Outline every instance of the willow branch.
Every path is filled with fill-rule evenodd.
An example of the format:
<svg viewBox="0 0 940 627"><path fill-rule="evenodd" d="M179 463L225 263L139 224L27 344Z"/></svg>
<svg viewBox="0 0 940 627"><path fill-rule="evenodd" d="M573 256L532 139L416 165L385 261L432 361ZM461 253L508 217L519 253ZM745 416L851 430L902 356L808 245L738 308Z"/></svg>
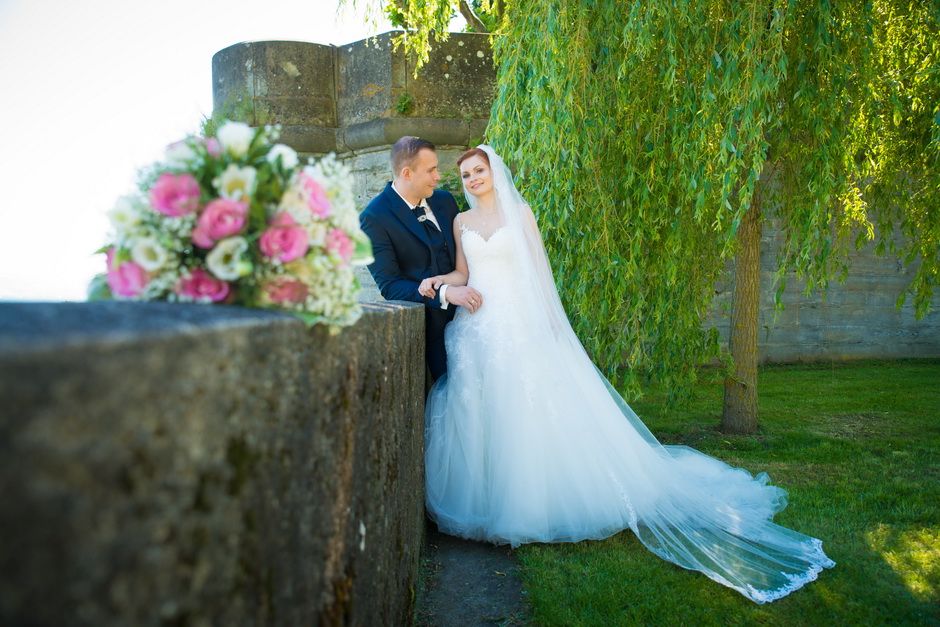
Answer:
<svg viewBox="0 0 940 627"><path fill-rule="evenodd" d="M475 33L489 33L487 28L475 13L466 0L460 0L459 7L460 12Z"/></svg>

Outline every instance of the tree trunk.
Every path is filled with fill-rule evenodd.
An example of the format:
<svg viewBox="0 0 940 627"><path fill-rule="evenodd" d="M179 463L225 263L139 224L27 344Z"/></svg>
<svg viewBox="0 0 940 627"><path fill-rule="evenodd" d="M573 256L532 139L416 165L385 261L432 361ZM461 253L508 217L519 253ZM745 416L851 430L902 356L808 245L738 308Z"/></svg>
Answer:
<svg viewBox="0 0 940 627"><path fill-rule="evenodd" d="M472 8L466 0L460 0L459 7L460 12L475 33L489 33L487 28L475 13Z"/></svg>
<svg viewBox="0 0 940 627"><path fill-rule="evenodd" d="M743 217L738 235L740 246L735 258L730 338L730 350L734 363L734 374L726 379L724 389L724 405L721 426L722 431L728 433L755 433L758 427L758 404L757 379L759 308L760 298L760 251L762 224L761 215L761 184L757 183L751 204Z"/></svg>

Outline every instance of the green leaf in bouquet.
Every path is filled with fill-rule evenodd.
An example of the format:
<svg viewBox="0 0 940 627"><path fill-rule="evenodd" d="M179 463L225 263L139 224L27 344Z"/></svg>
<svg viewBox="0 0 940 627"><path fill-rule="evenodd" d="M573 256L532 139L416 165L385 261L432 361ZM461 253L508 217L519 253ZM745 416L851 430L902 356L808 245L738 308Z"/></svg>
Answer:
<svg viewBox="0 0 940 627"><path fill-rule="evenodd" d="M87 291L87 298L89 302L95 302L112 299L113 295L108 285L105 274L98 274L89 283Z"/></svg>
<svg viewBox="0 0 940 627"><path fill-rule="evenodd" d="M308 312L289 311L281 309L277 310L292 314L301 319L308 328L325 321L324 315Z"/></svg>
<svg viewBox="0 0 940 627"><path fill-rule="evenodd" d="M263 160L257 168L257 173L255 185L255 197L263 203L271 202L276 204L280 201L282 194L282 188L280 177L276 175L272 164Z"/></svg>
<svg viewBox="0 0 940 627"><path fill-rule="evenodd" d="M372 246L371 242L366 234L362 230L353 234L354 250L352 259L355 265L370 265L374 260Z"/></svg>
<svg viewBox="0 0 940 627"><path fill-rule="evenodd" d="M248 216L248 233L255 233L259 234L266 229L268 224L267 213L265 209L265 205L254 197L250 202Z"/></svg>
<svg viewBox="0 0 940 627"><path fill-rule="evenodd" d="M265 158L271 147L271 143L267 129L263 125L255 128L254 135L249 147L246 159L250 163L256 162Z"/></svg>
<svg viewBox="0 0 940 627"><path fill-rule="evenodd" d="M131 253L128 249L115 247L114 257L113 257L115 266L125 262L131 261L132 259Z"/></svg>

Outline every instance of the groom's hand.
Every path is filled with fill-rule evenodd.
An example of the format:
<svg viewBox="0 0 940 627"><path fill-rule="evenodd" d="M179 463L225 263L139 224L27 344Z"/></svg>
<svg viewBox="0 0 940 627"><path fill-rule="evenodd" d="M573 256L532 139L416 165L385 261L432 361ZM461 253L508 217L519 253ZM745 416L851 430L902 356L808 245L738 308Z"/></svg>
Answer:
<svg viewBox="0 0 940 627"><path fill-rule="evenodd" d="M467 286L452 286L447 289L445 296L446 300L451 304L462 306L472 313L474 313L483 305L483 296L478 291L471 287Z"/></svg>

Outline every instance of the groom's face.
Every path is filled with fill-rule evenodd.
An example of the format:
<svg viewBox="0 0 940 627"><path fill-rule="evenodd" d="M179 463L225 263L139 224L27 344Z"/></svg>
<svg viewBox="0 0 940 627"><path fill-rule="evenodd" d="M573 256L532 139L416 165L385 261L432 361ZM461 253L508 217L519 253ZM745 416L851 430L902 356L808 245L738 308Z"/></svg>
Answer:
<svg viewBox="0 0 940 627"><path fill-rule="evenodd" d="M435 151L428 149L420 149L412 168L406 168L405 180L412 193L420 198L428 198L432 196L437 184L441 177L438 171L438 159Z"/></svg>

